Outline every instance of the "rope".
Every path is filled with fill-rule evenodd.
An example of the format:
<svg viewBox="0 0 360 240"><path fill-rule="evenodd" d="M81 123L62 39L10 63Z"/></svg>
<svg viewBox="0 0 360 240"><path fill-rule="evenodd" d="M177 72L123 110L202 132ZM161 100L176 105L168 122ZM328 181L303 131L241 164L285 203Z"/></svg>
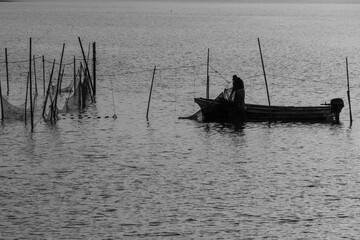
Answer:
<svg viewBox="0 0 360 240"><path fill-rule="evenodd" d="M29 62L28 58L27 60L11 61L9 61L6 63L11 64L22 63ZM68 63L63 63L62 65L66 66L67 65L72 65L73 63L73 61ZM44 62L48 63L52 63L51 64L54 62L44 59ZM35 61L37 59L42 59L42 56L39 56L35 57ZM81 61L84 59L80 58L75 58L76 61ZM0 64L5 64L6 62L7 61L1 61ZM99 65L99 61L97 59L96 61L96 65ZM55 65L60 65L60 63L55 63Z"/></svg>
<svg viewBox="0 0 360 240"><path fill-rule="evenodd" d="M18 63L29 62L29 60L24 60L20 61L15 61L9 62L8 60L8 64ZM5 61L4 63L6 63Z"/></svg>
<svg viewBox="0 0 360 240"><path fill-rule="evenodd" d="M251 100L252 102L257 103L257 102L248 95L246 94L245 96Z"/></svg>
<svg viewBox="0 0 360 240"><path fill-rule="evenodd" d="M290 77L278 75L267 74L268 76L277 77L283 78L296 80L301 81L306 81L306 79L297 78L293 77ZM312 82L322 83L332 85L336 84L338 83L323 82L325 81L315 80L309 80Z"/></svg>
<svg viewBox="0 0 360 240"><path fill-rule="evenodd" d="M73 62L68 62L70 63L62 63L62 66L73 65ZM44 60L44 62L49 63L53 64L52 63L54 62L48 60ZM56 63L55 61L55 65L60 65L60 63Z"/></svg>
<svg viewBox="0 0 360 240"><path fill-rule="evenodd" d="M200 64L198 65L185 66L175 67L169 67L158 69L161 70L165 70L180 69L192 69L190 68L195 67L206 66L206 64Z"/></svg>
<svg viewBox="0 0 360 240"><path fill-rule="evenodd" d="M225 80L229 85L230 81L229 81L224 77L211 65L209 65L218 75L219 73L219 76Z"/></svg>
<svg viewBox="0 0 360 240"><path fill-rule="evenodd" d="M186 69L190 69L194 67L206 66L205 64L201 64L199 65L186 66L174 67L170 67L155 69L161 71L169 70ZM133 74L142 73L150 71L151 71L152 73L153 69L145 69L143 70L138 71L134 71L124 70L128 72L126 72L118 74L116 75L122 75ZM113 75L101 75L104 76L115 76Z"/></svg>
<svg viewBox="0 0 360 240"><path fill-rule="evenodd" d="M228 84L230 84L230 81L229 81L223 76L219 73L220 72L216 70L213 66L209 65L217 74L219 74L220 77L224 79L227 83ZM260 76L262 76L262 74L258 74L260 75L255 75L250 77L246 77L246 79L252 79L256 78ZM255 103L257 102L248 95L245 96L248 98Z"/></svg>

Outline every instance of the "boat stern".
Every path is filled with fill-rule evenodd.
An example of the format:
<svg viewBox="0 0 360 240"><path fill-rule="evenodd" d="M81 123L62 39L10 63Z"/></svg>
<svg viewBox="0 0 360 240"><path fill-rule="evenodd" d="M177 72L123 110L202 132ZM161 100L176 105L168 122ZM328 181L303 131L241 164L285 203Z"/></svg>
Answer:
<svg viewBox="0 0 360 240"><path fill-rule="evenodd" d="M335 99L331 99L330 106L331 104L331 113L333 113L335 117L335 123L339 124L340 122L340 116L339 118L340 114L340 113L343 107L344 107L344 103L342 99L340 98L333 98Z"/></svg>

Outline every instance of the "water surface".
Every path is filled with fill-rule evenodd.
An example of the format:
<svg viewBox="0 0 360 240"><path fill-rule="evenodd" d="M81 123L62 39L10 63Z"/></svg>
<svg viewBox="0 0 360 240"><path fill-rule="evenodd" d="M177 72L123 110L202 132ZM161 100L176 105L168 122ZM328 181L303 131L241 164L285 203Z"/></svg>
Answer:
<svg viewBox="0 0 360 240"><path fill-rule="evenodd" d="M360 141L358 92L360 21L358 4L258 4L152 3L108 2L104 4L78 2L0 3L0 44L8 49L10 61L16 62L28 59L29 37L33 42L33 54L46 57L47 77L53 58L59 61L63 43L65 43L66 82L71 83L73 57L81 58L78 37L82 39L87 52L89 42L96 42L98 58L98 89L96 101L83 112L74 112L63 115L56 125L50 125L37 118L33 134L23 122L5 120L0 129L1 156L0 161L0 236L4 239L292 239L356 238L358 231L360 166L358 161ZM238 74L245 82L247 103L268 104L257 42L258 37L261 41L272 105L318 105L337 97L344 98L346 107L341 111L341 125L285 123L248 123L241 129L228 124L202 123L177 119L199 110L192 98L205 95L207 52L210 48L210 94L212 98L229 85L232 74ZM16 104L23 103L28 67L26 62L10 64L10 87L9 100ZM345 57L349 60L352 106L354 122L350 127L347 97ZM148 122L146 114L152 71L157 66ZM5 67L3 61L0 66L1 82L5 88ZM41 63L39 59L37 74L41 80Z"/></svg>

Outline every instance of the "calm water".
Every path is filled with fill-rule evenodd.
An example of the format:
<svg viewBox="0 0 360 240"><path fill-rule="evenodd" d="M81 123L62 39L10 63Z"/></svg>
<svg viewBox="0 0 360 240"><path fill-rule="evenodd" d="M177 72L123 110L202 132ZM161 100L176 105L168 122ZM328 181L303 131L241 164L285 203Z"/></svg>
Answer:
<svg viewBox="0 0 360 240"><path fill-rule="evenodd" d="M360 114L359 68L360 4L228 4L132 3L107 1L101 3L0 3L0 45L8 49L9 61L16 62L28 59L29 38L32 37L34 56L45 56L47 77L54 57L58 62L65 42L66 81L71 82L73 57L80 58L79 36L87 49L88 42L96 42L98 58L98 90L96 102L81 113L74 112L63 115L56 125L49 125L37 118L33 134L23 122L5 121L0 129L0 239L341 239L356 239L359 233L360 209ZM227 86L233 74L239 74L245 81L247 102L267 104L267 100L257 41L258 37L261 41L272 104L285 105L318 105L336 97L346 99L340 125L283 123L247 123L242 130L229 125L211 123L207 124L177 119L199 110L192 98L205 95L207 49L210 48L210 96L214 97ZM15 104L23 103L28 63L11 63L9 101ZM347 97L345 57L349 60L353 123L350 127ZM146 112L153 67L157 66L148 123ZM5 65L1 59L0 72L3 91L5 87ZM37 74L41 76L41 63L39 59ZM2 49L0 59L6 58ZM110 118L116 113L117 119Z"/></svg>

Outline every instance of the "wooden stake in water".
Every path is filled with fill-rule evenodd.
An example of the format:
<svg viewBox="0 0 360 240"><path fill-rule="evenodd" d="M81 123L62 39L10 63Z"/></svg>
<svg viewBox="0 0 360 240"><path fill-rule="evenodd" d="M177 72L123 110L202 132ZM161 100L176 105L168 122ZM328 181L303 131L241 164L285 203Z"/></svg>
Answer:
<svg viewBox="0 0 360 240"><path fill-rule="evenodd" d="M34 73L35 88L35 96L39 95L38 94L37 81L36 69L36 65L35 61L36 59L34 54L33 59Z"/></svg>
<svg viewBox="0 0 360 240"><path fill-rule="evenodd" d="M64 73L65 67L62 69L60 80L59 92L61 93L62 91L62 85Z"/></svg>
<svg viewBox="0 0 360 240"><path fill-rule="evenodd" d="M29 71L27 74L26 92L25 103L25 109L24 120L26 124L27 122L27 105L28 97L29 81Z"/></svg>
<svg viewBox="0 0 360 240"><path fill-rule="evenodd" d="M264 77L265 81L266 88L268 101L269 109L269 120L271 120L271 106L269 93L267 81L265 69L262 53L261 48L260 41L258 37L257 41L258 39L258 43L260 54L261 60L263 72Z"/></svg>
<svg viewBox="0 0 360 240"><path fill-rule="evenodd" d="M96 44L94 41L93 46L93 94L96 95Z"/></svg>
<svg viewBox="0 0 360 240"><path fill-rule="evenodd" d="M61 77L59 77L57 82L57 86L55 95L54 100L52 105L53 107L52 115L53 113L51 120L52 122L56 122L58 111L57 103L58 97L60 90L60 85Z"/></svg>
<svg viewBox="0 0 360 240"><path fill-rule="evenodd" d="M350 92L349 77L348 64L348 60L346 56L346 64L347 80L347 86L348 88L347 93L348 99L349 109L350 119L350 123L351 125L353 120L352 117L351 105L350 96Z"/></svg>
<svg viewBox="0 0 360 240"><path fill-rule="evenodd" d="M151 85L149 96L148 104L147 108L147 112L146 117L147 121L149 121L148 114L149 114L149 110L151 97L153 85L155 73L156 71L156 67L155 65L153 72L152 80Z"/></svg>
<svg viewBox="0 0 360 240"><path fill-rule="evenodd" d="M73 63L73 86L74 96L76 96L76 60L74 56Z"/></svg>
<svg viewBox="0 0 360 240"><path fill-rule="evenodd" d="M209 99L209 50L208 48L207 63L207 78L206 93L206 98Z"/></svg>
<svg viewBox="0 0 360 240"><path fill-rule="evenodd" d="M45 83L45 63L44 54L42 57L43 74L43 93L44 97L46 92L45 91L46 88Z"/></svg>
<svg viewBox="0 0 360 240"><path fill-rule="evenodd" d="M30 37L30 45L29 62L29 81L30 89L29 87L30 93L30 107L31 125L31 132L33 132L34 125L33 124L34 117L33 108L32 90L32 40Z"/></svg>
<svg viewBox="0 0 360 240"><path fill-rule="evenodd" d="M0 83L0 97L1 111L1 120L4 120L4 114L3 103L3 99L1 85L1 81Z"/></svg>
<svg viewBox="0 0 360 240"><path fill-rule="evenodd" d="M57 110L57 104L58 94L60 90L60 84L61 74L63 58L65 46L65 42L63 45L62 52L61 56L59 69L58 74L58 79L56 87L56 91L55 95L54 104L55 110Z"/></svg>
<svg viewBox="0 0 360 240"><path fill-rule="evenodd" d="M45 113L47 102L50 92L50 91L52 84L52 80L54 69L55 63L55 59L54 59L52 68L51 72L48 86L46 95L44 103L43 111L42 116L45 117Z"/></svg>
<svg viewBox="0 0 360 240"><path fill-rule="evenodd" d="M78 97L79 103L79 110L81 110L83 105L82 100L83 88L82 83L82 79L83 67L81 61L80 63L79 78L78 90L79 96L78 95L79 99Z"/></svg>
<svg viewBox="0 0 360 240"><path fill-rule="evenodd" d="M7 95L9 95L9 78L8 63L8 57L7 48L5 48L5 55L6 67L6 71L7 87Z"/></svg>
<svg viewBox="0 0 360 240"><path fill-rule="evenodd" d="M85 65L85 70L88 76L90 81L89 80L91 87L92 92L94 88L93 87L92 80L91 82L91 77L88 65L85 54L83 48L82 43L80 37L78 37L78 38L80 45L83 57L83 58Z"/></svg>

